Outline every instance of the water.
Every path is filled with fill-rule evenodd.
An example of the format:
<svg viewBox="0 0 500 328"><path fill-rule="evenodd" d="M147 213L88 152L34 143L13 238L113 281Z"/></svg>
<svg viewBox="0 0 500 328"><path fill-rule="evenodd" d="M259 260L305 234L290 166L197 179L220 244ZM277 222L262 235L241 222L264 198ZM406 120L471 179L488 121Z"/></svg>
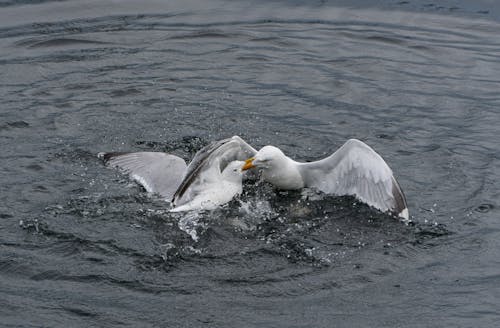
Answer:
<svg viewBox="0 0 500 328"><path fill-rule="evenodd" d="M237 1L227 2L210 0L201 5L193 1L114 2L110 1L5 1L0 4L0 142L1 146L0 227L0 317L4 327L86 327L90 326L241 327L495 327L500 319L499 201L499 169L500 9L490 1L399 2L341 1L336 3L289 1ZM390 164L406 194L414 225L406 225L357 203L351 198L322 197L294 192L276 192L268 185L245 185L246 193L219 210L194 216L168 213L165 204L113 170L106 169L95 155L101 151L168 151L188 159L206 143L237 134L256 147L274 143L292 157L303 161L323 158L349 138L359 138L375 148Z"/></svg>

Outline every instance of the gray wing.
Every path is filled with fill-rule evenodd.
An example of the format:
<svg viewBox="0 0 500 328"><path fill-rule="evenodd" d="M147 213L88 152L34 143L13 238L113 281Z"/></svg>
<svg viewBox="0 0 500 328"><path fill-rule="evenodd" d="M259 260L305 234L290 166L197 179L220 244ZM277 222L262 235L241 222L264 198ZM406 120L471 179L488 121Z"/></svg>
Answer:
<svg viewBox="0 0 500 328"><path fill-rule="evenodd" d="M184 177L173 197L172 201L174 205L180 205L187 202L196 196L199 192L203 190L203 186L207 181L219 175L230 162L237 160L244 160L255 155L257 151L237 135L232 137L214 142L204 147L197 152L191 162L188 166Z"/></svg>
<svg viewBox="0 0 500 328"><path fill-rule="evenodd" d="M128 173L131 178L143 186L148 192L157 193L170 201L181 182L186 170L186 164L183 159L174 155L160 152L136 152L132 153L99 153L98 157L102 158L108 166L117 167Z"/></svg>
<svg viewBox="0 0 500 328"><path fill-rule="evenodd" d="M332 155L320 161L300 164L300 169L306 186L315 188L326 193L338 195L352 195L363 202L384 212L390 211L408 220L408 211L405 197L390 168L378 153L366 144L356 139L350 139Z"/></svg>

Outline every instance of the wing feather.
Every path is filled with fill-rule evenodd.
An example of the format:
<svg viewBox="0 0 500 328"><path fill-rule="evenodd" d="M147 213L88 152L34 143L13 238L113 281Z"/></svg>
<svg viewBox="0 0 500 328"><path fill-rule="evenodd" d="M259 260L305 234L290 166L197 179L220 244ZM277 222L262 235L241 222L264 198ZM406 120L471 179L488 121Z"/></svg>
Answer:
<svg viewBox="0 0 500 328"><path fill-rule="evenodd" d="M319 190L326 193L338 195L352 195L367 204L385 212L390 211L408 219L408 212L405 197L390 168L378 153L366 144L356 139L350 139L332 155L320 161L308 163L301 163L299 168L303 177L305 185Z"/></svg>
<svg viewBox="0 0 500 328"><path fill-rule="evenodd" d="M198 151L186 170L186 173L174 195L172 201L176 206L188 202L204 190L203 185L208 181L219 178L221 173L230 162L237 160L244 160L255 155L257 151L237 135L232 137L214 142L204 147Z"/></svg>
<svg viewBox="0 0 500 328"><path fill-rule="evenodd" d="M183 159L174 155L161 152L134 152L132 153L99 153L98 156L103 159L108 166L117 167L129 174L129 176L143 186L148 192L157 193L169 200L170 200L180 184L186 170L186 164Z"/></svg>

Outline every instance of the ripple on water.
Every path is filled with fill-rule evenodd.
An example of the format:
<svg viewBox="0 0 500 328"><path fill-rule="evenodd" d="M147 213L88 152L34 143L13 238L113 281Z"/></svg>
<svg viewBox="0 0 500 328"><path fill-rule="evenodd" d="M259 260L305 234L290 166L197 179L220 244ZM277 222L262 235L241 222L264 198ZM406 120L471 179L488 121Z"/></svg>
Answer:
<svg viewBox="0 0 500 328"><path fill-rule="evenodd" d="M332 318L341 326L432 326L439 317L443 326L493 326L497 321L497 216L498 130L500 44L498 22L466 18L472 7L425 6L415 1L386 4L393 10L353 8L336 8L326 3L309 4L256 1L249 4L209 2L174 1L165 3L121 1L118 9L113 2L97 1L84 5L74 1L3 1L0 13L0 47L2 118L0 126L2 181L0 185L1 316L5 325L26 326L49 322L66 326L112 325L119 326L199 326L199 321L216 327L241 326L242 322L263 326L331 326ZM170 214L165 202L146 193L120 173L105 168L95 156L99 151L168 151L188 160L207 142L239 134L256 147L273 143L298 160L315 160L329 155L350 137L362 138L386 158L406 193L415 223L407 224L373 210L349 197L325 197L307 193L277 192L268 185L245 184L246 193L223 208L194 217Z"/></svg>

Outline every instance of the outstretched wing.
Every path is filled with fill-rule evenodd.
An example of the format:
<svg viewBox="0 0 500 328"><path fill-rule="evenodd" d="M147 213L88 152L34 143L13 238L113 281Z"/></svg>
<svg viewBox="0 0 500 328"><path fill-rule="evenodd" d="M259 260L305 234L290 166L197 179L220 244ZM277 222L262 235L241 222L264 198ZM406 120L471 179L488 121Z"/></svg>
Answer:
<svg viewBox="0 0 500 328"><path fill-rule="evenodd" d="M350 139L332 155L320 161L300 164L300 169L306 186L315 188L326 193L338 195L352 195L363 202L384 212L389 211L397 214L401 217L408 219L408 211L405 197L390 168L378 153L366 144L356 139Z"/></svg>
<svg viewBox="0 0 500 328"><path fill-rule="evenodd" d="M149 192L157 193L164 197L170 201L182 181L186 168L186 164L183 159L174 155L160 152L135 152L133 153L99 153L98 157L103 159L108 166L117 167L128 173L131 178L140 184Z"/></svg>
<svg viewBox="0 0 500 328"><path fill-rule="evenodd" d="M257 151L237 135L232 137L214 142L206 146L199 150L187 168L186 173L179 187L173 196L173 205L180 205L189 201L195 197L200 192L204 190L203 186L215 179L219 179L221 173L230 162L237 160L244 160L255 155Z"/></svg>

